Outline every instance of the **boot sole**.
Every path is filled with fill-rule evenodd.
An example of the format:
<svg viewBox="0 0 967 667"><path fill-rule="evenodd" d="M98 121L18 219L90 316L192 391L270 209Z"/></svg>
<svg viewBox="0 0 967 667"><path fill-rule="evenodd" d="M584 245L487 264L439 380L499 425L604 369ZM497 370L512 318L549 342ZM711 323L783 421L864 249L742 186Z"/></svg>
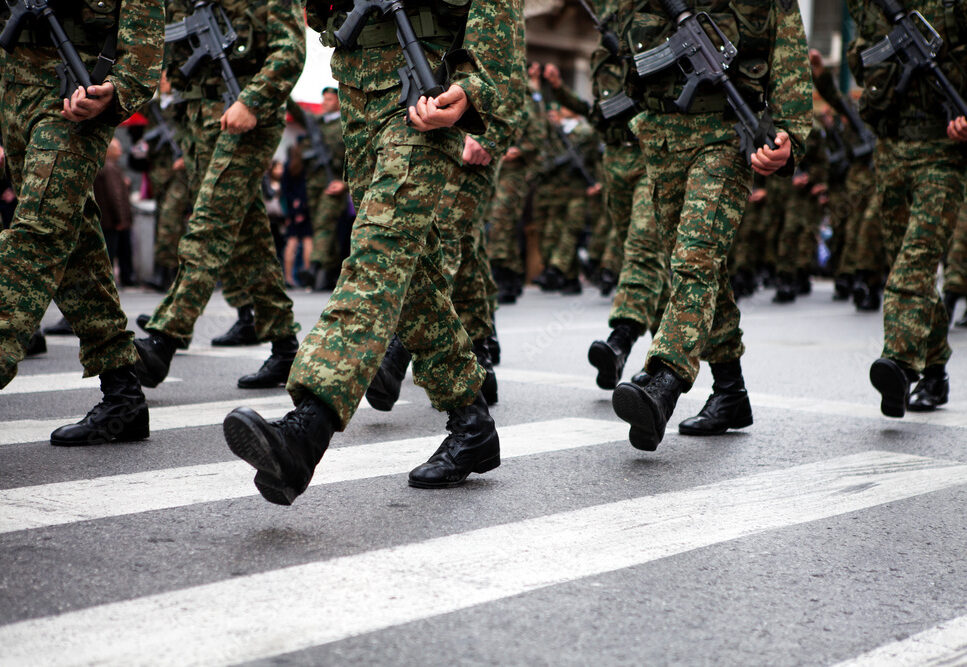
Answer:
<svg viewBox="0 0 967 667"><path fill-rule="evenodd" d="M644 451L655 451L664 434L664 428L658 428L657 424L660 423L660 418L656 415L654 406L632 385L619 385L614 391L612 398L613 408L617 416L630 424L629 439L634 448Z"/></svg>
<svg viewBox="0 0 967 667"><path fill-rule="evenodd" d="M471 473L482 474L499 467L501 462L499 453L479 462L464 477L459 480L449 482L435 483L416 480L411 477L407 479L409 486L414 488L429 489L455 488L464 484Z"/></svg>
<svg viewBox="0 0 967 667"><path fill-rule="evenodd" d="M260 494L269 502L280 505L291 505L299 493L292 487L283 482L281 468L273 456L271 445L257 425L261 418L249 408L237 408L227 415L223 422L223 434L230 450L238 457L256 469L255 484Z"/></svg>
<svg viewBox="0 0 967 667"><path fill-rule="evenodd" d="M873 386L881 395L881 411L886 417L901 418L905 415L906 408L907 392L909 384L902 371L897 372L895 368L877 359L870 368L870 380Z"/></svg>
<svg viewBox="0 0 967 667"><path fill-rule="evenodd" d="M752 414L740 417L719 428L710 430L687 426L679 425L679 433L683 435L696 436L721 435L732 429L740 429L753 425L753 419Z"/></svg>
<svg viewBox="0 0 967 667"><path fill-rule="evenodd" d="M135 340L135 347L138 353L138 361L134 367L135 372L142 386L150 388L156 388L160 383L164 381L169 371L163 364L149 364L145 361L145 357L141 353L141 349Z"/></svg>
<svg viewBox="0 0 967 667"><path fill-rule="evenodd" d="M85 439L81 441L61 439L56 437L52 434L50 438L50 444L54 446L67 447L108 444L118 442L134 442L146 440L150 437L149 414L147 407L139 411L130 423L124 424L122 419L118 419L123 425L117 434L111 434L107 436L99 434L95 437Z"/></svg>
<svg viewBox="0 0 967 667"><path fill-rule="evenodd" d="M599 371L596 379L596 383L599 388L607 390L614 390L619 382L622 369L618 369L614 353L607 344L600 341L596 341L591 344L588 353L588 362Z"/></svg>

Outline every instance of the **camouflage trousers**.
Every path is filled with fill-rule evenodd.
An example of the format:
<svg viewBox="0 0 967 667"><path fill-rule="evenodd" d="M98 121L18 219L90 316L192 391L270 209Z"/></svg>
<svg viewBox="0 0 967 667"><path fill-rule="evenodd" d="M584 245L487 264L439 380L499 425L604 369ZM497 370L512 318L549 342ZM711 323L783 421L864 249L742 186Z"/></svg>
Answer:
<svg viewBox="0 0 967 667"><path fill-rule="evenodd" d="M311 183L308 192L309 202L313 233L312 252L308 261L317 263L324 269L330 270L338 268L342 258L338 242L338 228L341 217L348 207L346 195L331 195L325 194L325 183Z"/></svg>
<svg viewBox="0 0 967 667"><path fill-rule="evenodd" d="M967 205L962 205L959 212L956 226L947 253L946 264L943 277L943 291L961 295L967 295Z"/></svg>
<svg viewBox="0 0 967 667"><path fill-rule="evenodd" d="M776 270L778 274L796 275L797 270L808 270L811 266L816 248L816 233L820 222L821 212L817 200L809 192L811 183L801 188L793 187L786 202L787 207L782 228L778 235L776 249Z"/></svg>
<svg viewBox="0 0 967 667"><path fill-rule="evenodd" d="M761 231L762 219L767 211L765 202L751 202L747 204L728 259L731 276L740 271L755 272L762 263Z"/></svg>
<svg viewBox="0 0 967 667"><path fill-rule="evenodd" d="M542 192L540 209L544 222L541 239L541 252L545 266L557 268L567 279L578 278L577 250L581 234L587 225L587 218L589 198L586 193L586 187L583 182L570 180L565 183L558 182L551 186L543 186L547 188ZM535 209L539 208L535 202Z"/></svg>
<svg viewBox="0 0 967 667"><path fill-rule="evenodd" d="M880 139L875 154L877 189L880 196L885 247L892 262L883 301L884 343L882 356L898 361L920 373L926 366L945 364L952 353L947 341L948 317L937 289L937 268L948 246L964 197L964 172L967 162L962 149L946 140L910 142Z"/></svg>
<svg viewBox="0 0 967 667"><path fill-rule="evenodd" d="M485 215L495 187L497 163L493 161L487 166L463 166L453 181L448 183L443 199L451 204L439 210L436 222L442 238L444 273L451 288L451 300L464 328L474 342L494 334L493 323L497 287L492 277L486 248L483 239Z"/></svg>
<svg viewBox="0 0 967 667"><path fill-rule="evenodd" d="M669 300L648 354L646 368L653 372L656 362L662 362L691 385L698 374L700 359L715 364L739 359L744 351L739 313L729 281L727 259L749 195L751 171L732 143L694 147L673 152L665 148L646 153L649 180L653 185L653 210L663 242L670 251L671 284Z"/></svg>
<svg viewBox="0 0 967 667"><path fill-rule="evenodd" d="M239 135L221 131L219 122L223 103L209 100L195 100L186 103L186 122L193 138L184 149L192 192L197 193L187 230L178 245L179 269L175 281L147 325L148 330L160 331L186 344L191 340L196 322L210 299L219 276L223 276L227 289L246 292L254 308L256 335L260 341L273 341L295 334L299 329L293 318L291 301L285 292L281 267L276 256L268 218L260 192L260 182L282 135L281 120Z"/></svg>
<svg viewBox="0 0 967 667"><path fill-rule="evenodd" d="M625 242L632 217L636 190L646 171L645 165L640 146L631 143L620 145L606 145L602 160L604 193L606 213L610 221L609 234L601 259L601 266L619 276L622 267Z"/></svg>
<svg viewBox="0 0 967 667"><path fill-rule="evenodd" d="M618 283L609 317L609 325L613 327L620 320L632 320L641 325L642 330L655 330L668 300L670 283L669 264L669 245L660 233L654 213L653 190L643 153L636 145L633 151L623 151L621 164L628 169L623 173L617 163L608 164L608 197L609 211L615 220L614 229L617 233L613 243L622 246L621 251L612 253L621 266Z"/></svg>
<svg viewBox="0 0 967 667"><path fill-rule="evenodd" d="M485 376L472 351L470 339L452 305L444 265L441 234L436 222L436 212L453 204L445 199L448 184L459 176L464 137L456 130L421 133L406 125L404 113L396 107L400 91L393 89L369 93L343 85L339 86L347 150L347 173L359 211L352 230L350 256L345 260L335 290L316 325L301 344L286 387L296 403L310 392L337 412L342 430L349 423L383 358L391 336L395 331L413 358L413 380L425 389L433 406L440 411L469 405L476 397Z"/></svg>
<svg viewBox="0 0 967 667"><path fill-rule="evenodd" d="M171 171L170 176L160 187L153 186L156 204L156 231L154 259L156 265L175 269L178 265L178 244L186 229L187 223L186 216L192 203L187 174L183 171Z"/></svg>
<svg viewBox="0 0 967 667"><path fill-rule="evenodd" d="M608 241L611 236L612 221L606 212L604 197L603 192L587 198L586 211L586 219L590 225L590 231L587 242L587 250L590 261L595 264L599 265L605 253Z"/></svg>
<svg viewBox="0 0 967 667"><path fill-rule="evenodd" d="M99 210L94 202L92 185L114 131L112 127L95 122L80 125L62 118L63 102L56 89L15 83L7 75L0 79L0 132L12 183L18 195L18 203L10 228L0 232L0 389L14 378L29 340L53 299L80 338L80 360L87 377L137 362L132 333L126 330L128 320L121 307L101 228Z"/></svg>
<svg viewBox="0 0 967 667"><path fill-rule="evenodd" d="M519 275L524 275L524 265L520 239L523 214L530 185L531 169L519 160L512 162L501 161L498 171L496 186L488 214L489 229L487 247L491 262L495 268L505 268Z"/></svg>
<svg viewBox="0 0 967 667"><path fill-rule="evenodd" d="M843 198L831 202L832 214L843 220L840 244L840 252L835 270L835 274L851 274L860 269L859 264L871 264L862 254L877 254L877 248L864 248L861 239L868 208L872 213L875 196L875 176L871 168L864 164L853 164L847 174ZM865 226L866 242L870 242L869 235L874 228L871 221ZM878 255L882 258L882 242L880 242Z"/></svg>

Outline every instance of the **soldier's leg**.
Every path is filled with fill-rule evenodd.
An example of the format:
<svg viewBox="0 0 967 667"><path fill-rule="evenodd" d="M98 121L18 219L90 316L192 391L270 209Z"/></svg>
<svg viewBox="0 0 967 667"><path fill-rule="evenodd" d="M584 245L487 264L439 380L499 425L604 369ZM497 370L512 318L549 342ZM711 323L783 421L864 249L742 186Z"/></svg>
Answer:
<svg viewBox="0 0 967 667"><path fill-rule="evenodd" d="M380 145L374 173L359 207L359 214L352 231L351 252L333 294L319 320L301 346L286 387L296 403L310 393L332 408L338 417L340 430L347 426L381 361L392 334L397 330L414 359L414 379L425 388L434 407L443 410L465 406L474 399L484 378L471 349L471 343L447 297L448 285L443 273L438 231L433 227L433 213L445 184L453 179L459 166L433 146L396 144L393 137L408 133L395 125L374 141Z"/></svg>
<svg viewBox="0 0 967 667"><path fill-rule="evenodd" d="M962 203L964 194L963 163L959 156L947 152L918 150L901 145L899 153L908 171L912 198L909 210L909 221L901 236L891 227L890 245L895 248L899 237L899 247L892 264L884 295L884 341L883 356L896 361L919 373L928 364L944 364L951 354L946 340L949 322L945 309L936 289L936 269L946 249Z"/></svg>
<svg viewBox="0 0 967 667"><path fill-rule="evenodd" d="M492 265L495 269L502 268L512 272L518 276L524 276L524 266L520 248L520 226L528 189L525 169L502 163L498 175L498 179L489 212L489 223L490 227L487 245Z"/></svg>
<svg viewBox="0 0 967 667"><path fill-rule="evenodd" d="M728 282L726 259L742 217L751 179L748 167L731 145L703 149L688 170L684 201L676 230L676 239L671 258L672 281L670 298L649 353L647 368L652 371L658 362L664 364L691 385L698 374L700 356L718 361L727 358L737 360L743 351L738 309Z"/></svg>
<svg viewBox="0 0 967 667"><path fill-rule="evenodd" d="M967 296L967 205L962 205L958 217L957 223L953 233L947 253L943 279L944 304L947 309L949 318L953 319L957 302L963 297Z"/></svg>
<svg viewBox="0 0 967 667"><path fill-rule="evenodd" d="M261 225L264 208L259 196L259 183L281 135L281 126L258 127L242 136L220 131L217 115L210 114L207 104L198 109L193 127L206 136L197 140L199 145L211 147L211 156L205 168L187 231L179 244L179 271L174 283L146 327L180 341L190 340L195 323L209 300L219 277L235 253L236 245L244 233L246 241L265 245L265 257L272 247L271 234L267 224ZM281 282L281 268L274 258L257 267L269 274L261 279L265 288L276 276ZM283 292L273 297L279 300L288 300L282 288L274 288ZM254 225L254 229L245 229L245 224Z"/></svg>
<svg viewBox="0 0 967 667"><path fill-rule="evenodd" d="M586 226L588 205L587 196L579 190L574 190L567 198L566 204L561 210L561 217L556 236L549 247L548 265L561 273L567 283L571 284L578 279L578 270L577 253L580 237Z"/></svg>

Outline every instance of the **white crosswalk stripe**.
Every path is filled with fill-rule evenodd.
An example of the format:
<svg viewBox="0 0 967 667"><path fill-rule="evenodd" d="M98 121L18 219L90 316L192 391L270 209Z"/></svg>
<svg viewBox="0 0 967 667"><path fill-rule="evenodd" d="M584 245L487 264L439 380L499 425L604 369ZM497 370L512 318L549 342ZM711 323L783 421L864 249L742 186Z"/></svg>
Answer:
<svg viewBox="0 0 967 667"><path fill-rule="evenodd" d="M894 667L948 667L967 664L967 615L946 622L935 627L899 641L890 643L850 660L839 663L834 667L879 667L883 665Z"/></svg>
<svg viewBox="0 0 967 667"><path fill-rule="evenodd" d="M99 377L82 378L79 372L18 375L2 390L1 396L59 391L69 391L81 389L100 389ZM164 382L169 383L182 382L181 378L169 377Z"/></svg>
<svg viewBox="0 0 967 667"><path fill-rule="evenodd" d="M271 657L629 567L735 539L863 510L967 483L967 465L896 453L872 451L663 494L642 497L336 558L15 623L0 627L0 660L12 664L80 664L129 665L149 664L220 665Z"/></svg>
<svg viewBox="0 0 967 667"><path fill-rule="evenodd" d="M0 533L15 531L243 497L255 494L252 468L240 461L227 462L19 488L0 490ZM333 449L327 452L313 480L312 485L328 484L407 472L427 458L443 439L442 435ZM624 439L628 430L623 423L575 418L502 427L499 432L501 440L501 456L505 459L600 444Z"/></svg>
<svg viewBox="0 0 967 667"><path fill-rule="evenodd" d="M292 400L285 394L277 396L253 398L242 398L220 401L151 408L149 398L149 409L150 427L152 433L174 429L221 424L226 414L233 409L242 405L258 409L262 416L270 419L280 417L293 408ZM61 426L80 420L83 415L50 420L17 420L2 422L2 431L0 431L0 446L47 440L51 432ZM360 409L366 410L371 409L367 404L361 404ZM408 401L398 401L396 405L406 405Z"/></svg>

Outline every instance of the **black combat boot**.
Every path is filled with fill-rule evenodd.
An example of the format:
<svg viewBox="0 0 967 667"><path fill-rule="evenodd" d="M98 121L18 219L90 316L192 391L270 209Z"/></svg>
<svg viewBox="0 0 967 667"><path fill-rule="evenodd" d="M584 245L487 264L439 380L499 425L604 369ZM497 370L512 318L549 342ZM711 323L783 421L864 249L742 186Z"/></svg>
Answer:
<svg viewBox="0 0 967 667"><path fill-rule="evenodd" d="M679 433L685 435L720 435L731 429L737 429L749 426L753 423L753 419L750 402L746 390L739 359L731 362L710 364L713 377L712 393L698 415L685 420L679 424Z"/></svg>
<svg viewBox="0 0 967 667"><path fill-rule="evenodd" d="M93 445L114 442L132 442L149 438L149 411L133 366L126 366L121 368L107 371L100 375L100 382L103 399L78 423L57 428L50 436L51 444L57 446L72 446Z"/></svg>
<svg viewBox="0 0 967 667"><path fill-rule="evenodd" d="M617 386L612 397L613 409L618 417L632 425L628 437L633 447L647 451L654 451L664 436L666 425L675 408L679 397L686 387L686 382L667 367L659 363L643 388L633 383L622 383Z"/></svg>
<svg viewBox="0 0 967 667"><path fill-rule="evenodd" d="M555 267L547 267L541 275L536 278L534 282L539 285L542 291L547 292L557 291L561 289L565 281L563 273Z"/></svg>
<svg viewBox="0 0 967 667"><path fill-rule="evenodd" d="M810 274L808 269L797 269L796 280L796 284L797 294L805 296L811 294L811 281Z"/></svg>
<svg viewBox="0 0 967 667"><path fill-rule="evenodd" d="M881 411L885 416L901 418L905 415L906 408L910 395L910 384L918 379L917 373L892 359L883 357L874 361L870 369L870 379L872 384L881 395Z"/></svg>
<svg viewBox="0 0 967 667"><path fill-rule="evenodd" d="M844 301L849 300L852 291L853 277L851 274L839 274L834 281L834 290L832 298L835 301Z"/></svg>
<svg viewBox="0 0 967 667"><path fill-rule="evenodd" d="M178 346L178 342L173 338L161 332L151 332L147 338L136 339L134 343L140 358L134 369L142 386L152 388L156 387L166 378L169 371L171 361Z"/></svg>
<svg viewBox="0 0 967 667"><path fill-rule="evenodd" d="M447 430L449 434L428 461L409 472L409 485L418 488L444 488L457 486L463 483L470 473L481 474L500 466L499 440L493 420L489 414L486 400L480 392L474 402L466 407L448 411Z"/></svg>
<svg viewBox="0 0 967 667"><path fill-rule="evenodd" d="M321 264L318 262L311 262L308 268L304 267L297 272L297 278L300 284L304 287L314 288L319 275L322 270Z"/></svg>
<svg viewBox="0 0 967 667"><path fill-rule="evenodd" d="M139 328L147 333L152 333L146 328L151 318L151 315L141 313L136 318L136 323Z"/></svg>
<svg viewBox="0 0 967 667"><path fill-rule="evenodd" d="M777 278L777 286L776 293L772 300L775 303L789 303L794 302L799 292L794 276L786 272L781 272Z"/></svg>
<svg viewBox="0 0 967 667"><path fill-rule="evenodd" d="M575 277L570 279L564 279L559 290L562 295L579 295L583 293L583 288L579 278Z"/></svg>
<svg viewBox="0 0 967 667"><path fill-rule="evenodd" d="M515 304L521 291L521 278L518 274L511 270L500 266L495 266L493 270L494 280L498 287L497 300L498 304Z"/></svg>
<svg viewBox="0 0 967 667"><path fill-rule="evenodd" d="M501 352L500 344L496 334L493 334L484 339L486 345L490 356L491 361L493 366L497 366L500 364Z"/></svg>
<svg viewBox="0 0 967 667"><path fill-rule="evenodd" d="M959 300L963 295L948 291L944 291L943 296L943 302L949 319L952 320L956 305Z"/></svg>
<svg viewBox="0 0 967 667"><path fill-rule="evenodd" d="M237 382L238 388L246 389L273 388L286 383L293 362L300 344L294 334L272 342L272 349L271 354L256 373L243 376Z"/></svg>
<svg viewBox="0 0 967 667"><path fill-rule="evenodd" d="M483 384L481 386L480 391L489 406L498 403L498 390L497 381L489 351L487 344L486 339L482 339L473 343L472 349L481 367L485 370L486 374Z"/></svg>
<svg viewBox="0 0 967 667"><path fill-rule="evenodd" d="M386 412L391 411L399 397L402 382L405 377L407 368L411 360L411 356L397 336L393 336L378 370L365 394L367 400L374 409Z"/></svg>
<svg viewBox="0 0 967 667"><path fill-rule="evenodd" d="M259 344L256 334L254 322L254 309L252 305L245 305L237 309L238 315L238 319L224 335L214 338L211 342L212 346L247 346Z"/></svg>
<svg viewBox="0 0 967 667"><path fill-rule="evenodd" d="M65 317L61 317L56 323L42 329L45 335L59 336L71 336L75 334L72 327Z"/></svg>
<svg viewBox="0 0 967 667"><path fill-rule="evenodd" d="M597 340L592 343L588 352L588 360L598 371L596 382L601 389L614 389L620 381L624 366L634 343L641 336L642 328L638 323L627 319L616 320L612 332L606 341Z"/></svg>
<svg viewBox="0 0 967 667"><path fill-rule="evenodd" d="M38 327L34 332L28 342L25 352L25 357L33 357L47 352L47 346L45 338Z"/></svg>
<svg viewBox="0 0 967 667"><path fill-rule="evenodd" d="M227 415L223 423L223 433L230 450L257 470L254 481L259 492L267 501L280 505L291 505L295 498L305 491L339 423L337 416L327 405L313 395L309 395L301 401L297 407L279 420L267 421L250 408L237 408Z"/></svg>
<svg viewBox="0 0 967 667"><path fill-rule="evenodd" d="M599 290L602 297L609 297L617 285L618 283L618 276L611 270L607 268L602 268L600 272L598 283Z"/></svg>
<svg viewBox="0 0 967 667"><path fill-rule="evenodd" d="M880 309L882 293L882 285L874 281L860 289L858 294L854 291L854 304L857 311L862 312L876 312Z"/></svg>
<svg viewBox="0 0 967 667"><path fill-rule="evenodd" d="M910 394L907 407L911 412L922 412L933 411L939 406L947 403L949 395L949 379L944 365L933 365L925 368L922 377Z"/></svg>

